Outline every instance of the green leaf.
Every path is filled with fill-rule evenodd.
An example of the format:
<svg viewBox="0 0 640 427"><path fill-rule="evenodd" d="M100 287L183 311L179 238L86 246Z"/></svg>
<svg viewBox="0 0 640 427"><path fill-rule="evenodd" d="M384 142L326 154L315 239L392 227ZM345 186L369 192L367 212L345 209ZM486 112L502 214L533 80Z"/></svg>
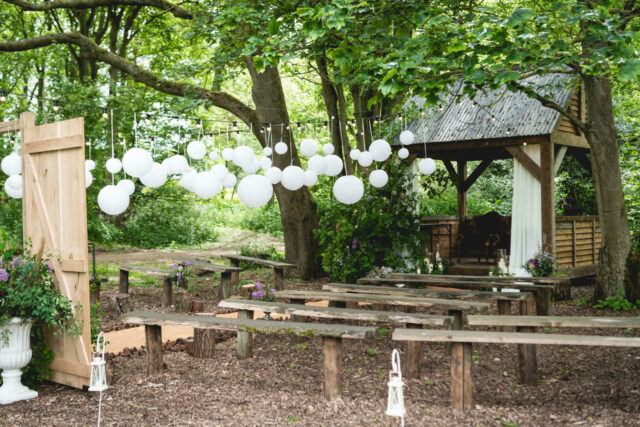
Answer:
<svg viewBox="0 0 640 427"><path fill-rule="evenodd" d="M397 68L393 68L388 71L382 80L382 84L386 82L395 76L398 72Z"/></svg>
<svg viewBox="0 0 640 427"><path fill-rule="evenodd" d="M483 70L477 69L470 73L467 77L468 79L476 83L483 83L491 76Z"/></svg>
<svg viewBox="0 0 640 427"><path fill-rule="evenodd" d="M275 20L270 21L268 27L270 36L271 35L277 35L279 31L280 25L280 24L277 20L273 19Z"/></svg>
<svg viewBox="0 0 640 427"><path fill-rule="evenodd" d="M527 8L521 8L514 11L512 15L507 19L506 24L507 27L512 28L522 24L536 15L533 9Z"/></svg>
<svg viewBox="0 0 640 427"><path fill-rule="evenodd" d="M640 75L640 59L634 58L627 60L624 64L620 69L618 74L621 80L626 81L636 80Z"/></svg>
<svg viewBox="0 0 640 427"><path fill-rule="evenodd" d="M509 70L505 70L498 73L495 78L495 81L499 83L505 83L511 81L517 80L522 75L518 72Z"/></svg>

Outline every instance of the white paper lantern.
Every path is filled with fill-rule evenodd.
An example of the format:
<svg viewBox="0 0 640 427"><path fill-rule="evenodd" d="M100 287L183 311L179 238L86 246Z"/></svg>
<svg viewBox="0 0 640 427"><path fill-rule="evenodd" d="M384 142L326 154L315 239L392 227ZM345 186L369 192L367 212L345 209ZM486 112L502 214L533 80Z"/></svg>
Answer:
<svg viewBox="0 0 640 427"><path fill-rule="evenodd" d="M191 169L191 170L184 174L181 179L181 183L184 188L190 191L194 191L195 180L197 173L195 170Z"/></svg>
<svg viewBox="0 0 640 427"><path fill-rule="evenodd" d="M436 165L435 161L431 158L425 158L420 160L418 164L418 168L420 172L421 173L425 175L430 175L434 173L436 169Z"/></svg>
<svg viewBox="0 0 640 427"><path fill-rule="evenodd" d="M153 162L151 154L147 151L140 148L132 148L125 153L122 160L122 165L126 173L131 176L138 178L147 174L151 170Z"/></svg>
<svg viewBox="0 0 640 427"><path fill-rule="evenodd" d="M273 153L273 151L271 147L265 147L263 150L264 157L265 156L271 156Z"/></svg>
<svg viewBox="0 0 640 427"><path fill-rule="evenodd" d="M310 170L306 170L308 171L304 171L304 185L308 187L312 187L316 184L318 180L318 176L315 171Z"/></svg>
<svg viewBox="0 0 640 427"><path fill-rule="evenodd" d="M210 160L215 161L217 161L219 158L220 157L217 151L211 151L209 154L209 156Z"/></svg>
<svg viewBox="0 0 640 427"><path fill-rule="evenodd" d="M167 158L162 161L161 165L168 176L174 174L171 163L171 159L169 158Z"/></svg>
<svg viewBox="0 0 640 427"><path fill-rule="evenodd" d="M315 172L318 176L324 173L327 167L327 163L324 156L319 155L313 155L308 161L307 166L308 170Z"/></svg>
<svg viewBox="0 0 640 427"><path fill-rule="evenodd" d="M156 188L162 186L167 180L167 175L160 163L153 162L151 171L145 175L140 178L141 183L149 188Z"/></svg>
<svg viewBox="0 0 640 427"><path fill-rule="evenodd" d="M301 188L304 184L304 172L299 166L290 165L283 170L281 180L282 185L287 189L291 191L295 191Z"/></svg>
<svg viewBox="0 0 640 427"><path fill-rule="evenodd" d="M406 130L401 132L399 137L401 144L405 145L409 145L413 143L415 138L414 134L410 130Z"/></svg>
<svg viewBox="0 0 640 427"><path fill-rule="evenodd" d="M224 181L227 176L229 172L227 168L224 164L215 164L211 169L211 170L216 177L220 182Z"/></svg>
<svg viewBox="0 0 640 427"><path fill-rule="evenodd" d="M386 172L383 170L375 170L370 173L369 177L369 181L371 185L377 188L379 188L383 187L387 184L388 180L388 176Z"/></svg>
<svg viewBox="0 0 640 427"><path fill-rule="evenodd" d="M254 157L252 161L248 164L243 166L243 170L246 174L251 175L249 174L254 174L260 170L260 162Z"/></svg>
<svg viewBox="0 0 640 427"><path fill-rule="evenodd" d="M344 166L341 158L333 154L325 157L326 166L324 174L328 176L335 176L339 175L342 171Z"/></svg>
<svg viewBox="0 0 640 427"><path fill-rule="evenodd" d="M352 160L356 161L359 159L361 152L359 149L352 149L349 154L349 156Z"/></svg>
<svg viewBox="0 0 640 427"><path fill-rule="evenodd" d="M85 187L87 188L91 185L93 181L93 177L90 171L85 169Z"/></svg>
<svg viewBox="0 0 640 427"><path fill-rule="evenodd" d="M261 175L248 175L241 180L238 186L238 197L244 204L250 207L259 207L265 205L271 198L273 194L273 189L272 185L267 178Z"/></svg>
<svg viewBox="0 0 640 427"><path fill-rule="evenodd" d="M229 189L234 188L237 182L237 177L233 174L229 173L222 182L223 187Z"/></svg>
<svg viewBox="0 0 640 427"><path fill-rule="evenodd" d="M129 205L129 196L123 188L113 185L108 185L101 189L98 195L98 205L103 212L109 215L118 215L124 212Z"/></svg>
<svg viewBox="0 0 640 427"><path fill-rule="evenodd" d="M228 148L223 149L222 154L222 158L226 161L233 161L234 157L234 149L230 147L226 147Z"/></svg>
<svg viewBox="0 0 640 427"><path fill-rule="evenodd" d="M85 160L85 169L89 171L91 171L95 169L96 165L95 161L91 160L92 159L89 159Z"/></svg>
<svg viewBox="0 0 640 427"><path fill-rule="evenodd" d="M22 177L23 176L15 174L17 175L12 175L7 179L7 183L12 189L17 190L21 190L22 188Z"/></svg>
<svg viewBox="0 0 640 427"><path fill-rule="evenodd" d="M333 194L339 202L349 205L356 203L361 199L364 193L364 186L361 180L357 177L353 175L346 175L348 176L343 176L337 179L333 187Z"/></svg>
<svg viewBox="0 0 640 427"><path fill-rule="evenodd" d="M183 174L189 171L190 167L187 160L185 156L179 155L174 155L169 159L169 163L171 170L171 174L174 175Z"/></svg>
<svg viewBox="0 0 640 427"><path fill-rule="evenodd" d="M379 139L372 142L369 148L369 151L373 157L373 161L383 162L387 160L391 154L392 150L388 142L382 139Z"/></svg>
<svg viewBox="0 0 640 427"><path fill-rule="evenodd" d="M307 138L308 139L303 139L301 142L300 149L300 153L305 156L310 157L317 153L317 143L318 142L313 139Z"/></svg>
<svg viewBox="0 0 640 427"><path fill-rule="evenodd" d="M105 164L107 171L111 173L111 174L115 174L121 171L122 169L122 164L120 160L116 158L110 158Z"/></svg>
<svg viewBox="0 0 640 427"><path fill-rule="evenodd" d="M272 160L268 157L264 157L259 160L260 168L266 171L267 170L272 166Z"/></svg>
<svg viewBox="0 0 640 427"><path fill-rule="evenodd" d="M132 195L135 191L135 186L134 182L128 179L121 179L117 184L117 186L125 191L128 196Z"/></svg>
<svg viewBox="0 0 640 427"><path fill-rule="evenodd" d="M216 176L212 171L207 171L198 173L195 179L194 186L194 190L196 195L204 199L208 199L213 197L217 195L220 191L222 186L220 182Z"/></svg>
<svg viewBox="0 0 640 427"><path fill-rule="evenodd" d="M15 189L8 185L8 181L5 181L4 189L8 196L18 199L22 198L22 189Z"/></svg>
<svg viewBox="0 0 640 427"><path fill-rule="evenodd" d="M206 148L204 144L200 141L191 141L187 147L187 152L190 158L197 160L204 158L206 154Z"/></svg>
<svg viewBox="0 0 640 427"><path fill-rule="evenodd" d="M285 154L288 150L288 148L287 144L281 141L277 143L274 148L276 153L281 155Z"/></svg>
<svg viewBox="0 0 640 427"><path fill-rule="evenodd" d="M15 153L11 153L11 154L3 158L0 164L0 167L5 174L10 176L13 175L21 174L21 159L19 155Z"/></svg>
<svg viewBox="0 0 640 427"><path fill-rule="evenodd" d="M373 161L373 157L371 153L367 151L362 151L364 152L361 152L359 157L358 159L358 163L363 167L367 167L371 165Z"/></svg>
<svg viewBox="0 0 640 427"><path fill-rule="evenodd" d="M269 181L273 185L277 184L281 181L282 173L281 169L280 169L276 167L271 167L265 172L265 176Z"/></svg>
<svg viewBox="0 0 640 427"><path fill-rule="evenodd" d="M234 151L234 156L233 161L236 165L244 168L249 165L255 160L255 156L253 151L250 147L246 146L238 146Z"/></svg>
<svg viewBox="0 0 640 427"><path fill-rule="evenodd" d="M324 154L329 155L333 154L335 149L333 145L331 144L326 144L322 146Z"/></svg>
<svg viewBox="0 0 640 427"><path fill-rule="evenodd" d="M406 159L409 155L409 151L408 149L403 147L404 148L399 149L398 152L398 157L401 159Z"/></svg>

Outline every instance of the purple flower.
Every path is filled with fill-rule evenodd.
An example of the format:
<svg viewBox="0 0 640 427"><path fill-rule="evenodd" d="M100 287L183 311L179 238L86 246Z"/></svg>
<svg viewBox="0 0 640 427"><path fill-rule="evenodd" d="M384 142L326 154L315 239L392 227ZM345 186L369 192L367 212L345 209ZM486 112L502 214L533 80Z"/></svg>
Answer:
<svg viewBox="0 0 640 427"><path fill-rule="evenodd" d="M357 249L358 247L358 243L357 239L354 238L352 241L351 246L352 249Z"/></svg>
<svg viewBox="0 0 640 427"><path fill-rule="evenodd" d="M186 267L190 267L191 265L191 263L187 261L185 264Z"/></svg>
<svg viewBox="0 0 640 427"><path fill-rule="evenodd" d="M252 292L251 294L253 298L258 298L258 293L256 292Z"/></svg>
<svg viewBox="0 0 640 427"><path fill-rule="evenodd" d="M173 269L177 266L175 265L171 265L170 264L169 269Z"/></svg>
<svg viewBox="0 0 640 427"><path fill-rule="evenodd" d="M12 266L15 267L16 267L22 264L22 262L20 258L19 257L15 257L12 263Z"/></svg>
<svg viewBox="0 0 640 427"><path fill-rule="evenodd" d="M369 201L373 200L372 199L371 195L370 197L369 195L366 200Z"/></svg>
<svg viewBox="0 0 640 427"><path fill-rule="evenodd" d="M8 282L9 278L9 276L8 272L4 269L0 269L0 282Z"/></svg>
<svg viewBox="0 0 640 427"><path fill-rule="evenodd" d="M49 273L51 274L53 271L53 270L52 266L48 263L45 264L47 268Z"/></svg>
<svg viewBox="0 0 640 427"><path fill-rule="evenodd" d="M255 284L256 288L261 290L263 287L262 283L260 282L258 282Z"/></svg>
<svg viewBox="0 0 640 427"><path fill-rule="evenodd" d="M271 292L274 293L272 292L277 292L277 290L273 288L268 291Z"/></svg>

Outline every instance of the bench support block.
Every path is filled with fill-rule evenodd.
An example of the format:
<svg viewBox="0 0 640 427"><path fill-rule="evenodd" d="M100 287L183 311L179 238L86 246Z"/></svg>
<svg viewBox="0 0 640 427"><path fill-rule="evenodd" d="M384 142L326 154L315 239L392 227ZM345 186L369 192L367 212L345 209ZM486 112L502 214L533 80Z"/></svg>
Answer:
<svg viewBox="0 0 640 427"><path fill-rule="evenodd" d="M232 278L232 273L226 272L222 272L221 274L219 294L221 300L227 299L231 296Z"/></svg>
<svg viewBox="0 0 640 427"><path fill-rule="evenodd" d="M449 324L449 330L462 330L462 310L448 309L448 315L453 317L453 321ZM447 354L452 354L452 347L451 343L445 343L445 350Z"/></svg>
<svg viewBox="0 0 640 427"><path fill-rule="evenodd" d="M518 344L519 361L520 371L520 379L522 384L534 386L538 385L537 365L536 348L536 344ZM517 332L527 332L531 333L535 332L535 328L529 327L518 327Z"/></svg>
<svg viewBox="0 0 640 427"><path fill-rule="evenodd" d="M341 393L342 352L342 338L337 338L323 337L324 363L324 395L326 400L332 400L339 397Z"/></svg>
<svg viewBox="0 0 640 427"><path fill-rule="evenodd" d="M129 272L124 270L120 270L119 281L119 292L122 293L126 294L128 293L129 283Z"/></svg>
<svg viewBox="0 0 640 427"><path fill-rule="evenodd" d="M148 375L156 375L161 374L163 369L162 354L162 337L161 326L153 325L145 325L147 371Z"/></svg>
<svg viewBox="0 0 640 427"><path fill-rule="evenodd" d="M512 309L511 305L511 301L507 300L498 300L497 302L498 314L501 315L511 315L511 311ZM498 330L502 332L510 332L511 328L507 326L500 326L502 327L498 327Z"/></svg>
<svg viewBox="0 0 640 427"><path fill-rule="evenodd" d="M216 331L213 329L204 329L194 328L193 355L194 357L203 359L210 358L214 357L215 342L216 336Z"/></svg>
<svg viewBox="0 0 640 427"><path fill-rule="evenodd" d="M274 267L274 288L278 290L284 290L284 270L280 268Z"/></svg>
<svg viewBox="0 0 640 427"><path fill-rule="evenodd" d="M453 342L452 347L451 378L451 393L452 403L454 410L465 412L472 409L472 377L471 373L472 365L472 347L471 343L463 343Z"/></svg>
<svg viewBox="0 0 640 427"><path fill-rule="evenodd" d="M167 307L171 306L173 302L172 293L172 282L170 278L165 278L163 282L163 301L162 303L163 307Z"/></svg>
<svg viewBox="0 0 640 427"><path fill-rule="evenodd" d="M252 337L250 332L238 331L237 334L237 356L239 360L242 360L250 358L253 356L252 351ZM253 311L247 310L240 310L238 313L238 320L253 320Z"/></svg>
<svg viewBox="0 0 640 427"><path fill-rule="evenodd" d="M411 379L419 378L421 366L423 350L423 343L419 341L407 341L407 347L406 368L404 374L406 378ZM408 313L415 313L417 307L407 306L406 311ZM406 328L420 328L420 325L412 324L407 324Z"/></svg>
<svg viewBox="0 0 640 427"><path fill-rule="evenodd" d="M235 287L235 286L239 285L239 272L232 272L231 275L231 285ZM230 266L233 267L239 267L239 261L234 259L230 259ZM221 282L221 286L222 288L222 284Z"/></svg>

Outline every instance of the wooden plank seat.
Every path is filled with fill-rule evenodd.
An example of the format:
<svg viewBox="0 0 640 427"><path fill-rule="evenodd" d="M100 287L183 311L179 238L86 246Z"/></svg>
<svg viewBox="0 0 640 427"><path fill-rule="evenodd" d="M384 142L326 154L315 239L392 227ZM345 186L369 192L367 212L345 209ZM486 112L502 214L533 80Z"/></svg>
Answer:
<svg viewBox="0 0 640 427"><path fill-rule="evenodd" d="M576 327L593 328L640 328L640 317L589 317L567 316L502 316L480 315L469 315L467 319L468 324L474 326L502 326L525 327L550 327L561 328L565 327L572 328Z"/></svg>
<svg viewBox="0 0 640 427"><path fill-rule="evenodd" d="M173 325L191 327L199 329L226 330L238 331L238 359L252 358L251 333L281 334L310 337L322 337L324 350L324 397L329 400L339 397L341 392L342 338L361 339L374 338L378 328L370 327L330 324L306 323L248 319L240 317L236 319L207 316L195 316L138 311L124 314L118 320L125 323L145 325L147 360L147 371L149 375L155 375L161 373L163 368L162 357L161 325ZM241 339L241 332L246 336Z"/></svg>
<svg viewBox="0 0 640 427"><path fill-rule="evenodd" d="M129 265L119 265L119 293L128 294L129 286L129 273L133 272L156 277L162 278L163 282L163 307L169 307L172 303L172 271L152 267Z"/></svg>
<svg viewBox="0 0 640 427"><path fill-rule="evenodd" d="M274 268L274 278L273 287L278 290L284 289L284 270L287 269L298 268L295 264L286 263L258 258L239 255L226 255L225 257L229 259L232 266L237 267L241 261L247 262L255 264L268 266ZM235 271L232 275L232 285L237 286L239 283L239 274Z"/></svg>
<svg viewBox="0 0 640 427"><path fill-rule="evenodd" d="M472 355L472 343L481 343L514 344L533 347L538 344L551 345L571 345L631 347L640 347L640 338L634 337L593 336L516 332L495 332L448 330L402 329L397 329L393 332L392 339L400 341L439 342L451 343L452 347L451 378L451 395L453 408L460 411L466 411L472 409L472 380L471 369L473 364Z"/></svg>
<svg viewBox="0 0 640 427"><path fill-rule="evenodd" d="M213 264L209 262L190 258L188 257L177 256L173 258L179 264L184 265L188 262L194 267L203 270L213 272L220 272L221 275L219 291L219 298L222 300L231 297L232 277L234 273L239 274L243 269L239 267Z"/></svg>

